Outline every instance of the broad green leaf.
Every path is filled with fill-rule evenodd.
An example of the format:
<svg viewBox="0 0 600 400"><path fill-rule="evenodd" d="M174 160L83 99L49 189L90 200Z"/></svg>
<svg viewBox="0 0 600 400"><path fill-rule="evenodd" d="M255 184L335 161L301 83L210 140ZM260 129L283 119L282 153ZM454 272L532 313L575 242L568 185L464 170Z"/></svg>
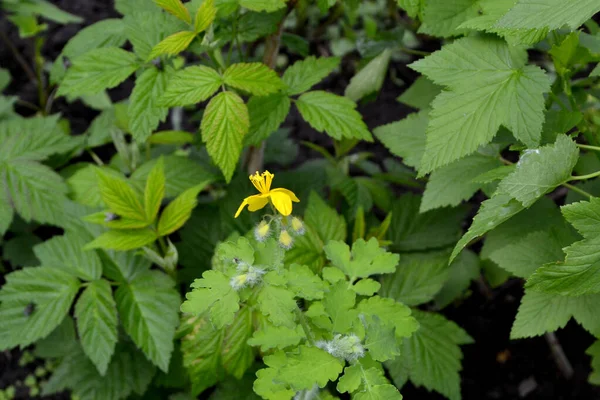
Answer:
<svg viewBox="0 0 600 400"><path fill-rule="evenodd" d="M335 69L340 65L340 58L336 57L325 57L317 58L311 56L296 62L291 66L285 70L282 79L287 86L284 92L288 95L296 95L311 89L315 85L329 75Z"/></svg>
<svg viewBox="0 0 600 400"><path fill-rule="evenodd" d="M18 267L31 267L40 265L40 262L34 253L34 247L42 243L42 239L35 235L34 234L25 232L26 233L20 233L13 237L7 240L5 239L2 244L2 259L9 262L14 270Z"/></svg>
<svg viewBox="0 0 600 400"><path fill-rule="evenodd" d="M241 379L248 368L254 363L255 359L254 349L247 343L253 332L253 310L249 307L242 307L237 313L233 322L225 331L224 342L222 352L222 363L226 372L237 379Z"/></svg>
<svg viewBox="0 0 600 400"><path fill-rule="evenodd" d="M216 179L214 173L208 170L197 162L189 158L176 155L168 155L163 157L164 165L164 172L166 180L165 187L165 196L168 198L173 198L185 191L201 183L207 182L211 182ZM138 167L130 177L130 181L141 190L144 187L150 173L156 164L157 158Z"/></svg>
<svg viewBox="0 0 600 400"><path fill-rule="evenodd" d="M96 169L100 191L102 199L111 212L119 216L126 217L130 219L149 222L147 220L144 208L142 204L141 197L131 186L125 179L106 172L100 169Z"/></svg>
<svg viewBox="0 0 600 400"><path fill-rule="evenodd" d="M579 150L573 140L561 134L553 145L544 146L538 149L526 150L521 157L514 171L500 182L497 193L505 193L522 203L524 207L529 207L540 197L568 180L579 156Z"/></svg>
<svg viewBox="0 0 600 400"><path fill-rule="evenodd" d="M168 36L187 28L186 24L178 20L163 12L156 7L148 7L142 5L126 15L123 19L126 27L125 31L128 39L131 43L135 53L141 60L146 60L154 47L160 42Z"/></svg>
<svg viewBox="0 0 600 400"><path fill-rule="evenodd" d="M480 183L473 182L473 179L484 173L502 165L498 157L488 155L479 153L475 153L436 170L431 175L426 186L420 208L420 212L425 212L437 208L448 206L458 206L463 200L468 200L478 191L484 186Z"/></svg>
<svg viewBox="0 0 600 400"><path fill-rule="evenodd" d="M418 113L409 114L405 119L377 127L373 131L374 134L391 153L403 159L403 163L418 170L425 150L426 142L426 130L429 122L428 111L423 111Z"/></svg>
<svg viewBox="0 0 600 400"><path fill-rule="evenodd" d="M181 228L190 217L193 210L197 204L197 199L199 192L205 188L207 182L205 182L186 190L177 197L165 208L160 217L157 232L159 236L166 236Z"/></svg>
<svg viewBox="0 0 600 400"><path fill-rule="evenodd" d="M283 287L279 287L271 285L265 285L258 294L257 300L260 311L274 326L285 326L289 328L292 328L296 326L295 322L296 316L295 312L298 308L292 292Z"/></svg>
<svg viewBox="0 0 600 400"><path fill-rule="evenodd" d="M136 249L147 245L157 240L157 233L150 229L132 229L128 230L110 230L97 237L91 242L87 243L84 248L85 250L98 249L108 249L120 251L124 251Z"/></svg>
<svg viewBox="0 0 600 400"><path fill-rule="evenodd" d="M75 325L73 320L70 316L66 316L60 325L44 338L37 341L35 345L35 349L34 353L37 357L46 358L61 358L70 354L79 347L76 335Z"/></svg>
<svg viewBox="0 0 600 400"><path fill-rule="evenodd" d="M380 293L383 296L393 298L400 302L409 306L416 306L432 300L442 287L447 279L449 270L448 265L448 253L444 251L442 252L416 253L409 253L401 255L400 262L393 275L387 275L381 278L382 287Z"/></svg>
<svg viewBox="0 0 600 400"><path fill-rule="evenodd" d="M166 130L164 131L156 132L148 138L148 142L152 144L180 145L180 146L193 143L195 139L194 134L185 131L177 130Z"/></svg>
<svg viewBox="0 0 600 400"><path fill-rule="evenodd" d="M165 106L181 106L199 103L206 100L214 94L223 82L219 73L210 67L200 65L198 66L191 66L178 71L171 76L165 92L158 101Z"/></svg>
<svg viewBox="0 0 600 400"><path fill-rule="evenodd" d="M248 109L250 121L250 125L248 133L243 140L245 144L257 145L268 138L272 133L276 131L285 120L289 112L291 103L289 97L280 93L267 96L253 96L248 102Z"/></svg>
<svg viewBox="0 0 600 400"><path fill-rule="evenodd" d="M374 317L368 324L366 329L365 346L368 350L370 355L375 361L379 361L381 362L393 359L400 354L399 342L396 337L395 332L395 326L383 323L379 318Z"/></svg>
<svg viewBox="0 0 600 400"><path fill-rule="evenodd" d="M427 141L425 153L421 162L420 175L425 174L473 152L480 146L489 143L496 134L501 125L508 127L516 138L530 147L534 147L539 144L544 116L544 93L550 90L550 82L544 71L534 66L526 66L527 56L525 50L519 47L510 48L504 41L488 38L468 37L457 41L423 59L411 64L412 68L425 75L435 83L447 87L433 102L427 134ZM450 73L443 65L454 65Z"/></svg>
<svg viewBox="0 0 600 400"><path fill-rule="evenodd" d="M67 314L80 287L80 283L78 279L66 272L58 269L46 267L28 267L5 275L6 282L0 291L0 318L2 322L0 326L0 349L4 350L19 346L24 347L50 334L62 321ZM24 311L29 307L33 308L31 314Z"/></svg>
<svg viewBox="0 0 600 400"><path fill-rule="evenodd" d="M282 8L286 5L286 0L239 0L240 6L247 8L253 11L261 11L272 12Z"/></svg>
<svg viewBox="0 0 600 400"><path fill-rule="evenodd" d="M315 385L323 387L330 381L335 381L343 369L343 362L325 351L315 347L310 347L302 345L295 352L286 354L286 364L279 369L277 375L277 380L287 383L295 390L311 389Z"/></svg>
<svg viewBox="0 0 600 400"><path fill-rule="evenodd" d="M357 319L359 313L354 308L356 297L355 292L349 289L347 284L345 281L341 281L331 287L328 293L326 293L323 302L324 308L332 323L331 331L337 333L348 333Z"/></svg>
<svg viewBox="0 0 600 400"><path fill-rule="evenodd" d="M565 219L582 235L587 238L590 238L600 236L600 214L597 213L600 211L600 198L593 197L587 202L583 201L567 205L561 208L561 212Z"/></svg>
<svg viewBox="0 0 600 400"><path fill-rule="evenodd" d="M460 253L458 257L450 264L448 272L448 277L441 290L436 295L434 299L436 306L440 309L444 308L461 295L468 289L472 281L476 280L480 275L480 261L478 256L471 251L467 250Z"/></svg>
<svg viewBox="0 0 600 400"><path fill-rule="evenodd" d="M155 164L148 175L144 193L144 206L147 221L154 221L157 215L163 198L165 193L164 159L161 157Z"/></svg>
<svg viewBox="0 0 600 400"><path fill-rule="evenodd" d="M524 209L523 205L518 201L505 194L499 194L483 202L468 231L462 237L455 246L450 258L451 262L458 254L458 253L474 239L483 235L501 224L520 212Z"/></svg>
<svg viewBox="0 0 600 400"><path fill-rule="evenodd" d="M179 322L178 307L181 301L177 292L173 287L175 283L166 275L158 271L150 271L136 276L131 282L119 286L115 294L117 307L123 328L136 344L152 362L165 372L168 370L169 362L173 349L173 341L175 329Z"/></svg>
<svg viewBox="0 0 600 400"><path fill-rule="evenodd" d="M549 0L542 2L538 2L534 0L520 0L497 22L497 27L514 29L547 28L552 30L561 28L567 24L572 30L576 29L595 14L600 11L600 4L594 0Z"/></svg>
<svg viewBox="0 0 600 400"><path fill-rule="evenodd" d="M395 386L390 384L383 384L381 385L368 386L364 391L356 393L354 396L354 399L359 400L402 400L403 397Z"/></svg>
<svg viewBox="0 0 600 400"><path fill-rule="evenodd" d="M383 52L372 60L352 78L345 90L344 95L354 101L357 101L370 94L370 93L377 92L381 89L386 76L392 52L391 49L385 49Z"/></svg>
<svg viewBox="0 0 600 400"><path fill-rule="evenodd" d="M356 105L352 100L323 91L312 91L302 94L296 101L296 105L302 116L315 130L326 133L333 138L339 140L343 138L352 139L359 139L367 141L372 141L372 137L361 116L355 109Z"/></svg>
<svg viewBox="0 0 600 400"><path fill-rule="evenodd" d="M77 320L77 328L82 347L85 353L95 365L101 375L105 375L117 342L117 312L110 285L107 280L95 280L88 285L79 298L75 306L75 316Z"/></svg>
<svg viewBox="0 0 600 400"><path fill-rule="evenodd" d="M462 35L468 33L468 30L458 28L462 23L472 18L477 16L480 9L479 0L460 0L449 2L442 0L428 0L425 4L423 11L422 24L417 32L440 37L450 37Z"/></svg>
<svg viewBox="0 0 600 400"><path fill-rule="evenodd" d="M421 197L413 194L405 194L394 203L391 209L392 217L387 237L394 243L389 247L394 251L401 252L443 248L454 244L460 237L461 231L460 227L466 213L466 209L461 207L451 209L447 208L434 210L421 214L419 212Z"/></svg>
<svg viewBox="0 0 600 400"><path fill-rule="evenodd" d="M153 47L146 60L146 61L150 61L157 57L164 55L168 55L173 56L179 54L187 48L196 36L196 32L188 31L182 31L173 34L167 37Z"/></svg>
<svg viewBox="0 0 600 400"><path fill-rule="evenodd" d="M573 243L577 239L566 226L544 231L540 231L534 232L519 240L489 254L489 258L502 268L516 276L523 278L527 278L534 273L536 269L546 264L563 262L564 257L563 248Z"/></svg>
<svg viewBox="0 0 600 400"><path fill-rule="evenodd" d="M262 352L266 352L268 350L276 348L281 349L292 346L296 346L305 336L303 330L299 325L294 329L283 326L278 326L278 327L267 324L259 330L255 331L252 337L248 340L248 344L252 346L260 346Z"/></svg>
<svg viewBox="0 0 600 400"><path fill-rule="evenodd" d="M460 378L461 362L463 355L459 345L472 343L473 341L466 332L453 322L448 320L441 315L414 310L414 314L421 327L411 337L404 339L400 357L387 363L388 369L396 386L402 386L408 378L416 387L423 386L429 390L435 390L451 400L460 400Z"/></svg>
<svg viewBox="0 0 600 400"><path fill-rule="evenodd" d="M88 239L77 232L68 232L61 236L55 236L48 240L34 247L35 254L43 266L52 268L61 269L84 280L91 281L101 278L102 273L102 263L96 252L82 250Z"/></svg>
<svg viewBox="0 0 600 400"><path fill-rule="evenodd" d="M138 276L148 271L151 266L151 262L146 258L133 251L126 252L118 251L106 251L100 252L103 263L104 271L104 275L110 279L119 282L130 282Z"/></svg>
<svg viewBox="0 0 600 400"><path fill-rule="evenodd" d="M595 341L593 345L586 350L586 354L592 356L591 367L592 365L593 370L590 374L588 378L589 383L596 385L600 384L600 341Z"/></svg>
<svg viewBox="0 0 600 400"><path fill-rule="evenodd" d="M406 338L411 336L418 328L419 324L415 318L411 314L411 309L403 304L397 302L390 298L385 298L377 296L373 296L360 302L357 307L358 312L371 317L376 316L382 321L395 325L395 333L398 338Z"/></svg>
<svg viewBox="0 0 600 400"><path fill-rule="evenodd" d="M199 33L207 29L213 22L215 18L218 11L214 4L214 0L204 0L198 9L194 21L194 28L196 33Z"/></svg>
<svg viewBox="0 0 600 400"><path fill-rule="evenodd" d="M377 238L371 238L367 243L364 239L359 239L352 245L352 252L346 243L338 241L330 241L325 247L325 253L334 266L340 269L353 280L356 278L365 278L371 275L393 273L396 269L399 259L399 255L388 252L380 247Z"/></svg>
<svg viewBox="0 0 600 400"><path fill-rule="evenodd" d="M117 400L127 398L130 394L135 393L139 396L143 395L156 371L154 366L146 360L142 353L130 345L119 344L105 374L101 376L94 365L87 357L80 348L76 348L72 353L63 358L50 379L42 389L45 396L69 389L81 400L112 399Z"/></svg>
<svg viewBox="0 0 600 400"><path fill-rule="evenodd" d="M191 25L191 18L190 14L188 10L180 0L154 0L155 3L166 11L170 13L179 19Z"/></svg>
<svg viewBox="0 0 600 400"><path fill-rule="evenodd" d="M203 140L206 144L208 153L217 166L220 168L227 182L231 180L241 153L243 137L248 132L250 123L249 120L248 110L242 99L237 94L227 91L220 93L212 98L205 110L201 125L202 136Z"/></svg>
<svg viewBox="0 0 600 400"><path fill-rule="evenodd" d="M366 296L371 296L375 293L378 292L381 287L381 283L369 278L365 278L367 279L362 279L356 283L352 285L352 290L356 292L356 294Z"/></svg>
<svg viewBox="0 0 600 400"><path fill-rule="evenodd" d="M415 80L413 84L400 95L396 100L417 109L427 109L436 96L440 94L442 88L423 76L421 76Z"/></svg>
<svg viewBox="0 0 600 400"><path fill-rule="evenodd" d="M411 18L415 18L421 11L422 6L423 2L422 0L397 0L398 6L404 9Z"/></svg>
<svg viewBox="0 0 600 400"><path fill-rule="evenodd" d="M137 77L134 88L129 99L128 115L129 117L129 128L135 140L143 144L151 134L158 126L159 123L164 121L168 114L168 109L159 103L161 97L166 89L167 81L169 73L169 68L162 71L154 67L150 67Z"/></svg>
<svg viewBox="0 0 600 400"><path fill-rule="evenodd" d="M257 371L256 374L257 379L254 381L253 388L254 392L263 398L277 400L290 399L295 395L296 391L289 388L291 387L277 379L278 369L286 364L286 354L282 351L278 351L273 354L264 357L263 362L270 368L264 368Z"/></svg>
<svg viewBox="0 0 600 400"><path fill-rule="evenodd" d="M551 332L564 327L572 316L586 329L596 336L600 331L600 319L597 318L596 305L600 299L600 295L590 295L571 297L542 293L527 290L521 301L520 307L511 330L511 339L515 339L531 337L542 335L547 332Z"/></svg>
<svg viewBox="0 0 600 400"><path fill-rule="evenodd" d="M223 327L232 323L235 315L239 308L239 297L236 291L232 287L228 278L220 272L211 270L202 273L202 279L195 279L191 286L193 290L186 294L186 299L181 306L181 312L199 315L209 311L210 319L212 323L218 329Z"/></svg>
<svg viewBox="0 0 600 400"><path fill-rule="evenodd" d="M332 240L344 241L346 237L346 222L343 216L339 215L334 208L330 207L317 193L311 192L308 199L308 204L304 216L304 222L314 228L318 236L324 244Z"/></svg>
<svg viewBox="0 0 600 400"><path fill-rule="evenodd" d="M263 96L274 93L283 87L283 84L275 72L263 63L257 62L255 63L237 63L228 67L223 74L223 81L225 84L257 96Z"/></svg>
<svg viewBox="0 0 600 400"><path fill-rule="evenodd" d="M297 296L309 300L313 300L322 299L324 295L325 286L322 280L310 270L309 266L293 264L289 266L287 273L287 288L291 290Z"/></svg>
<svg viewBox="0 0 600 400"><path fill-rule="evenodd" d="M67 95L76 96L80 96L86 94L94 94L106 89L112 88L118 85L130 76L139 66L138 61L133 53L114 47L107 47L92 50L73 60L73 65L68 69L64 78L59 87L57 96Z"/></svg>
<svg viewBox="0 0 600 400"><path fill-rule="evenodd" d="M600 76L600 64L599 64L591 71L590 76L593 77Z"/></svg>

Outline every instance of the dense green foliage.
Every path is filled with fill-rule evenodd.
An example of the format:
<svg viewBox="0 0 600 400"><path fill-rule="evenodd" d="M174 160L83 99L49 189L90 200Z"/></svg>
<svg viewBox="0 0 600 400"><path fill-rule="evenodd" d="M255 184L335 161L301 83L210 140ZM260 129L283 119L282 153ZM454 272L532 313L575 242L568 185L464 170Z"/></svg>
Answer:
<svg viewBox="0 0 600 400"><path fill-rule="evenodd" d="M526 290L510 333L513 340L542 335L565 326L571 318L600 340L600 188L600 26L591 18L600 11L598 0L399 0L395 1L275 0L115 0L115 7L122 17L103 20L79 30L55 60L44 60L39 51L48 20L63 24L82 21L43 0L6 0L2 5L22 37L34 40L40 96L35 115L25 117L14 111L20 100L16 96L0 95L0 267L4 283L0 290L0 350L32 346L37 357L50 360L56 368L41 390L47 395L69 389L78 399L193 398L216 386L210 398L332 399L346 393L353 399L402 399L401 389L409 381L453 400L461 400L460 376L463 345L477 345L468 333L441 312L466 296L474 279L497 287L511 277L522 279ZM419 76L397 100L415 111L399 121L368 129L356 103L375 101L387 78L395 82L394 65L405 65ZM295 164L300 145L283 125L288 115L296 115L332 145L302 143L321 157ZM51 107L58 97L69 103L80 101L99 112L82 135L70 132L69 120ZM292 190L301 202L287 192L267 189L234 219L237 208L252 191L246 174L266 167L275 173L274 187ZM342 73L346 62L354 72L342 96L324 84ZM600 346L598 341L587 351L593 357L590 383L600 384ZM107 92L128 80L135 84L127 99L113 103ZM391 155L380 158L369 152L374 141L384 145ZM0 90L11 84L9 71L0 68ZM421 49L434 43L442 46L431 54Z"/></svg>

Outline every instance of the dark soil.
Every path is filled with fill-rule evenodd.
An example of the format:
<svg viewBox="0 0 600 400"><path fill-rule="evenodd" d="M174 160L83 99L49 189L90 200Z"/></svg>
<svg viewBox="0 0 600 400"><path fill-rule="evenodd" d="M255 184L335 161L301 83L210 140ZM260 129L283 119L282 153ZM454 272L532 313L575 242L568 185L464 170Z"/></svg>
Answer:
<svg viewBox="0 0 600 400"><path fill-rule="evenodd" d="M488 298L473 288L473 294L461 304L449 307L443 312L467 331L475 340L475 344L464 346L462 389L464 400L533 399L563 399L600 400L600 388L589 385L586 380L590 372L590 358L583 353L593 342L593 337L573 321L556 333L575 371L574 377L568 381L562 377L552 357L549 346L543 337L524 340L510 341L509 334L523 291L521 283L513 280L492 291L492 297ZM395 99L404 89L387 80L376 102L360 105L359 110L370 128L401 119L413 110L399 104ZM36 85L25 75L7 47L3 43L0 49L1 66L10 70L13 81L6 92L32 103L37 103ZM87 25L102 19L118 17L111 2L103 0L55 0L51 2L65 10L84 17ZM0 352L0 390L21 381L34 371L39 362L19 366L20 350ZM79 102L69 105L63 100L57 100L52 112L60 112L69 119L74 134L83 132L97 113ZM65 44L82 26L74 25L60 26L49 22L47 41L43 49L44 57L53 61ZM313 131L294 111L288 118L286 125L291 128L293 137L299 141L305 140L329 147L330 143L326 136ZM32 60L32 43L19 39L16 29L4 18L0 18L0 30L6 34L27 60ZM349 73L330 78L322 84L321 89L341 93L351 77L351 68L343 67ZM409 385L402 389L405 399L440 400L444 397ZM415 74L403 65L393 65L399 77L408 83L414 80ZM132 86L130 81L110 93L114 100L126 98ZM384 148L375 144L365 148L374 153L377 160L387 155ZM302 148L298 162L318 156L314 151ZM27 388L21 387L17 392L17 399L29 398ZM16 110L28 116L32 111L19 105ZM532 389L526 397L521 397L520 393L528 385ZM57 396L52 398L61 399L66 397Z"/></svg>

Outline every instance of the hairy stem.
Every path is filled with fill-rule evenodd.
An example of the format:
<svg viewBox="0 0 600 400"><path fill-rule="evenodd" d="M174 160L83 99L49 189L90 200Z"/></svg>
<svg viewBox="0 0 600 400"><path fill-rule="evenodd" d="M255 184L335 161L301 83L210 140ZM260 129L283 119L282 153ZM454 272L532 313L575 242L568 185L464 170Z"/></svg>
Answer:
<svg viewBox="0 0 600 400"><path fill-rule="evenodd" d="M298 318L300 324L307 338L308 342L312 345L314 345L314 338L312 332L304 314L303 313L297 306L295 311Z"/></svg>

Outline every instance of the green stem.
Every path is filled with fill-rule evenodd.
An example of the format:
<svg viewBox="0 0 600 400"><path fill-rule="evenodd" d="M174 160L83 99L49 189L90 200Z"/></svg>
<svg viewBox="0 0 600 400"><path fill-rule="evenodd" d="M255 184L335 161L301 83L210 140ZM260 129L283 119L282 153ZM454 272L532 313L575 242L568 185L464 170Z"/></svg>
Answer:
<svg viewBox="0 0 600 400"><path fill-rule="evenodd" d="M566 183L564 183L561 185L580 194L584 196L585 197L592 198L593 196L589 193L581 189L576 186Z"/></svg>
<svg viewBox="0 0 600 400"><path fill-rule="evenodd" d="M35 66L37 75L38 89L38 95L40 107L42 114L46 116L46 109L47 97L45 87L44 77L43 72L43 65L44 61L43 57L41 53L41 49L44 43L44 39L41 37L36 37L34 46L35 52L34 58L35 60Z"/></svg>
<svg viewBox="0 0 600 400"><path fill-rule="evenodd" d="M311 345L315 344L313 335L309 325L302 311L297 307L295 311L298 318L300 324L306 336L308 341Z"/></svg>
<svg viewBox="0 0 600 400"><path fill-rule="evenodd" d="M94 161L98 166L103 166L104 164L102 160L100 158L93 150L89 149L87 151Z"/></svg>
<svg viewBox="0 0 600 400"><path fill-rule="evenodd" d="M590 150L595 151L600 151L600 147L598 146L587 145L581 144L577 144L578 147L582 149Z"/></svg>
<svg viewBox="0 0 600 400"><path fill-rule="evenodd" d="M600 176L600 171L597 171L597 172L585 175L577 176L571 176L568 181L585 180L595 178L599 176Z"/></svg>
<svg viewBox="0 0 600 400"><path fill-rule="evenodd" d="M166 243L164 239L164 237L160 236L158 237L158 241L163 258L166 254L168 249Z"/></svg>
<svg viewBox="0 0 600 400"><path fill-rule="evenodd" d="M401 47L400 50L405 53L408 54L420 56L425 57L430 55L431 53L424 51L417 50L405 47Z"/></svg>

